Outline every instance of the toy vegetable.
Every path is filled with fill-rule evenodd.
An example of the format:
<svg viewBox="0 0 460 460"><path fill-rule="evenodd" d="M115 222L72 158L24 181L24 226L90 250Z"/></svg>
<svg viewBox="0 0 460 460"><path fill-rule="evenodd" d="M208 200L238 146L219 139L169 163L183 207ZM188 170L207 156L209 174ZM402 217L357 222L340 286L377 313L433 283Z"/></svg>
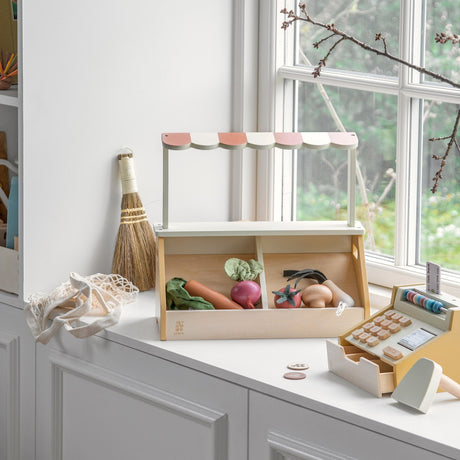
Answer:
<svg viewBox="0 0 460 460"><path fill-rule="evenodd" d="M302 290L301 295L302 300L306 307L315 308L324 308L331 303L333 296L332 291L328 287L323 284L314 284L307 287Z"/></svg>
<svg viewBox="0 0 460 460"><path fill-rule="evenodd" d="M320 271L312 269L307 269L298 271L285 270L283 274L288 277L288 281L298 278L295 284L295 288L300 280L300 279L307 278L315 279L318 283L328 287L332 293L332 303L337 309L337 316L341 315L346 307L354 307L354 300L337 286L334 282L330 280Z"/></svg>
<svg viewBox="0 0 460 460"><path fill-rule="evenodd" d="M215 309L242 309L241 306L224 295L194 280L190 280L185 284L184 289L192 296L196 296L200 297L209 302L213 305Z"/></svg>
<svg viewBox="0 0 460 460"><path fill-rule="evenodd" d="M260 300L261 294L261 290L259 284L254 281L263 270L262 264L252 259L247 262L237 258L231 258L226 261L224 268L227 275L232 279L239 282L231 289L231 298L237 303L247 309L255 309L254 305Z"/></svg>
<svg viewBox="0 0 460 460"><path fill-rule="evenodd" d="M209 302L198 296L192 296L184 287L187 282L185 279L179 277L175 277L166 282L166 304L168 310L214 310L214 306Z"/></svg>
<svg viewBox="0 0 460 460"><path fill-rule="evenodd" d="M301 304L301 300L300 289L291 288L289 284L285 288L278 291L271 291L275 296L274 300L276 308L298 308Z"/></svg>

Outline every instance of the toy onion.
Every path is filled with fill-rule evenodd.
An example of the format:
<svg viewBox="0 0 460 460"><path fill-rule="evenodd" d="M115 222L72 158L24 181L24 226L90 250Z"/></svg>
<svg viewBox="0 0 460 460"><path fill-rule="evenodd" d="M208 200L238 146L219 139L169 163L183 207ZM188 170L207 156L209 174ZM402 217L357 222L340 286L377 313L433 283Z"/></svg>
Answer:
<svg viewBox="0 0 460 460"><path fill-rule="evenodd" d="M226 261L224 268L227 275L233 280L239 282L231 289L231 296L232 300L247 309L255 309L254 305L260 300L261 294L261 290L259 284L254 281L263 270L263 265L253 259L252 259L247 262L238 258L231 258Z"/></svg>
<svg viewBox="0 0 460 460"><path fill-rule="evenodd" d="M250 280L246 280L237 283L231 290L231 297L233 300L244 308L249 309L255 309L254 305L260 300L261 295L261 291L260 286L255 282Z"/></svg>

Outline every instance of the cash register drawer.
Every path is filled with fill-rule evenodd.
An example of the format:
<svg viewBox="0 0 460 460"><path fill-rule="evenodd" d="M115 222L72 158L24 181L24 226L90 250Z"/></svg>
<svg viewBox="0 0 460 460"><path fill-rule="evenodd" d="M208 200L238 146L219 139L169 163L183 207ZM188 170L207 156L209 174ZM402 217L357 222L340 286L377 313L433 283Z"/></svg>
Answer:
<svg viewBox="0 0 460 460"><path fill-rule="evenodd" d="M346 345L342 346L332 340L327 340L327 347L329 370L354 384L379 397L386 393L390 393L394 391L394 376L393 367L376 356L369 353L353 345Z"/></svg>

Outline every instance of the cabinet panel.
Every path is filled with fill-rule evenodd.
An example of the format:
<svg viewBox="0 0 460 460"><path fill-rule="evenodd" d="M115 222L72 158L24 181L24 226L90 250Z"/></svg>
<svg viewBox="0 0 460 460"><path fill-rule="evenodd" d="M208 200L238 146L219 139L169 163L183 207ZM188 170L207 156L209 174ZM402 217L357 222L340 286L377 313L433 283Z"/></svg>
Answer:
<svg viewBox="0 0 460 460"><path fill-rule="evenodd" d="M37 392L42 396L37 403L37 459L54 459L75 460L83 458L138 459L150 458L200 460L240 460L247 457L247 390L149 355L94 337L88 341L67 338L63 347L37 346Z"/></svg>
<svg viewBox="0 0 460 460"><path fill-rule="evenodd" d="M34 343L25 323L22 310L0 304L0 460L28 460L34 458L34 438L35 406L34 402L35 386Z"/></svg>
<svg viewBox="0 0 460 460"><path fill-rule="evenodd" d="M0 459L19 459L19 356L19 336L0 330Z"/></svg>
<svg viewBox="0 0 460 460"><path fill-rule="evenodd" d="M250 395L249 410L250 429L249 436L249 460L337 460L341 459L386 460L393 458L425 460L444 459L449 458L371 431L355 426L307 409L303 408L251 391Z"/></svg>

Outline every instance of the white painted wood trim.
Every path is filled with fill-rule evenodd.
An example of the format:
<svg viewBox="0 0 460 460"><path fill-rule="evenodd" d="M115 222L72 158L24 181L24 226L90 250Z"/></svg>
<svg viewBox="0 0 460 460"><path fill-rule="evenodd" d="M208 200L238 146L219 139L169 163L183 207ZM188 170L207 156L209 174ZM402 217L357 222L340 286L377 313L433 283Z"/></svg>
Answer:
<svg viewBox="0 0 460 460"><path fill-rule="evenodd" d="M162 223L164 229L168 228L169 220L169 151L167 148L163 148L163 193L162 216Z"/></svg>
<svg viewBox="0 0 460 460"><path fill-rule="evenodd" d="M276 460L280 460L288 456L289 459L296 460L354 460L353 458L343 454L344 453L338 453L319 445L311 443L272 431L267 432L267 442L270 448L271 459Z"/></svg>
<svg viewBox="0 0 460 460"><path fill-rule="evenodd" d="M233 19L232 68L233 72L232 87L232 116L231 129L238 132L244 130L245 64L245 0L233 0ZM244 183L244 158L242 150L230 155L231 183L231 193L230 212L231 220L239 220L243 218L243 206L245 184Z"/></svg>
<svg viewBox="0 0 460 460"><path fill-rule="evenodd" d="M268 149L273 147L275 143L274 133L270 132L248 132L247 135L248 143L248 147L259 149Z"/></svg>
<svg viewBox="0 0 460 460"><path fill-rule="evenodd" d="M326 132L312 132L308 133L302 133L302 137L306 148L313 149L325 149L330 145L331 141L329 134Z"/></svg>
<svg viewBox="0 0 460 460"><path fill-rule="evenodd" d="M200 149L205 150L209 150L218 148L219 142L218 133L214 132L215 133L191 133L191 147L195 149L198 145Z"/></svg>
<svg viewBox="0 0 460 460"><path fill-rule="evenodd" d="M261 291L261 299L260 301L263 309L268 309L268 298L266 278L265 271L263 271L259 276L260 285ZM256 245L257 261L264 266L263 248L262 242L260 237L256 237Z"/></svg>
<svg viewBox="0 0 460 460"><path fill-rule="evenodd" d="M355 222L355 226L351 227L344 221L308 221L286 222L275 222L254 221L250 222L191 222L173 223L168 228L164 228L161 224L155 225L154 229L157 235L161 237L215 236L277 235L284 236L287 234L294 235L360 235L364 234L364 228L359 222Z"/></svg>
<svg viewBox="0 0 460 460"><path fill-rule="evenodd" d="M18 191L18 233L19 247L18 254L19 258L18 265L18 298L21 308L24 308L24 304L22 301L24 298L24 229L23 221L24 207L23 195L24 173L24 153L23 149L24 139L23 106L23 71L24 67L23 62L23 0L18 0L17 42L18 44L18 67L19 69L18 76L18 163L19 190Z"/></svg>
<svg viewBox="0 0 460 460"><path fill-rule="evenodd" d="M339 78L340 80L340 86L349 89L357 89L367 91L378 91L385 94L391 94L398 95L399 87L397 80L380 80L374 77L363 74L333 70L325 70L321 70L321 83L325 85L336 85ZM302 66L283 66L279 68L277 73L279 77L293 80L297 80L305 82L318 83L312 74L314 67Z"/></svg>
<svg viewBox="0 0 460 460"><path fill-rule="evenodd" d="M0 390L4 390L4 400L6 403L6 415L1 413L0 417L5 417L6 425L0 434L0 454L1 458L6 458L6 460L19 460L20 418L19 414L20 402L19 391L20 387L19 370L19 337L15 335L5 332L0 332L0 348L5 353L7 365L7 369L2 369L0 373Z"/></svg>
<svg viewBox="0 0 460 460"><path fill-rule="evenodd" d="M356 220L356 174L357 152L356 147L348 151L348 168L347 201L347 221L349 227L354 227Z"/></svg>
<svg viewBox="0 0 460 460"><path fill-rule="evenodd" d="M62 460L62 439L63 429L62 424L63 396L63 374L68 373L86 379L147 403L175 413L181 416L186 417L209 428L213 440L210 458L218 460L227 460L228 444L227 434L228 430L228 420L226 414L205 407L194 402L140 382L107 369L52 350L49 356L52 372L52 386L51 391L53 396L52 407L52 434L53 460Z"/></svg>
<svg viewBox="0 0 460 460"><path fill-rule="evenodd" d="M258 41L259 45L258 65L259 69L258 92L258 131L274 132L275 126L275 118L276 70L276 31L279 7L279 2L275 0L268 0L260 10L259 29ZM274 173L275 169L275 156L273 150L263 150L257 153L257 186L256 219L261 221L280 220L280 213L276 216L274 211L275 187Z"/></svg>

